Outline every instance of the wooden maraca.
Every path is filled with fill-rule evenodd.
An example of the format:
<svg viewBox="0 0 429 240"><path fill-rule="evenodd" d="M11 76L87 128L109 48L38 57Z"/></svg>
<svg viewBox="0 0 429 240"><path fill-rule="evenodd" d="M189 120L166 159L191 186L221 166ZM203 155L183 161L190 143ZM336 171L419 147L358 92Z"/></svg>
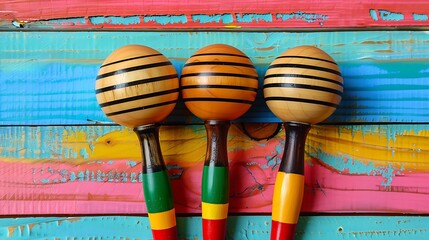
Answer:
<svg viewBox="0 0 429 240"><path fill-rule="evenodd" d="M104 113L112 120L121 125L133 128L138 136L141 145L143 161L143 188L152 234L155 240L177 239L175 211L173 199L167 171L159 145L159 123L167 117L175 107L179 94L179 82L176 70L168 59L156 50L145 46L137 45L129 45L117 49L106 58L99 70L96 82L96 98Z"/></svg>
<svg viewBox="0 0 429 240"><path fill-rule="evenodd" d="M256 96L258 87L258 75L252 62L243 52L231 46L220 44L214 44L201 49L191 56L185 64L182 70L181 81L181 90L183 99L188 109L195 115L204 120L207 134L207 148L202 180L202 205L203 239L224 240L226 233L226 222L228 213L229 193L229 174L227 150L227 137L230 121L238 118L250 108Z"/></svg>
<svg viewBox="0 0 429 240"><path fill-rule="evenodd" d="M327 53L315 47L309 46L302 46L288 49L271 63L265 75L263 90L266 103L271 111L284 122L284 126L286 130L286 139L285 148L275 183L272 207L272 217L271 240L294 239L296 225L299 217L304 190L304 152L306 137L312 124L321 122L330 116L336 109L340 103L343 90L343 80L338 65Z"/></svg>

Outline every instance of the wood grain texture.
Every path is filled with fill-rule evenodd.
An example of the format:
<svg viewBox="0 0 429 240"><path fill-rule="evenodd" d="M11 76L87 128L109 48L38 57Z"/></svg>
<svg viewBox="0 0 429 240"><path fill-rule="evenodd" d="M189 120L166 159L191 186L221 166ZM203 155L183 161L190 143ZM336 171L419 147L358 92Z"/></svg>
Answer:
<svg viewBox="0 0 429 240"><path fill-rule="evenodd" d="M245 1L241 0L232 2L226 0L205 2L194 0L182 1L178 0L160 1L145 1L137 3L125 1L106 0L68 1L64 0L54 1L43 0L29 1L5 0L0 5L0 26L7 29L21 28L29 29L155 29L212 28L216 29L281 28L316 28L320 29L333 28L349 28L407 26L427 26L429 12L425 0L416 0L404 2L400 0L391 0L376 2L370 0L352 1L323 0L275 1L265 1L259 0Z"/></svg>
<svg viewBox="0 0 429 240"><path fill-rule="evenodd" d="M0 219L0 237L5 240L24 239L79 239L83 240L102 239L132 239L147 240L151 239L148 218L136 216L116 216L86 217L54 217L32 218L6 218ZM429 217L405 216L302 216L297 227L296 240L354 239L373 240L393 239L392 240L410 239L414 240L427 238L429 229ZM270 222L268 216L232 216L228 219L226 239L268 240L269 236ZM179 239L183 240L188 239L198 240L202 238L201 228L197 227L201 225L201 217L178 217L178 227Z"/></svg>
<svg viewBox="0 0 429 240"><path fill-rule="evenodd" d="M172 61L178 72L181 72L184 62L198 49L210 44L221 43L232 45L244 52L255 63L259 78L259 85L262 86L262 79L270 62L282 52L288 48L300 45L316 45L332 56L338 63L344 79L344 92L342 101L338 109L327 121L339 123L368 122L429 122L429 110L427 106L429 69L427 64L429 51L428 47L429 35L422 31L379 31L351 32L309 32L305 33L279 32L264 33L256 32L171 32L167 33L159 32L0 32L0 61L0 78L7 86L0 89L1 108L0 113L0 124L7 125L34 124L32 125L112 123L101 111L96 101L93 87L98 69L104 59L114 50L124 45L134 43L147 45L159 51ZM248 122L280 122L269 111L264 102L261 91L258 91L257 98L252 107L239 121ZM183 103L179 103L168 121L177 123L202 122L187 111Z"/></svg>
<svg viewBox="0 0 429 240"><path fill-rule="evenodd" d="M162 122L173 110L179 97L179 82L177 73L174 67L167 58L157 51L147 46L132 44L117 49L106 58L101 66L96 79L95 88L97 101L105 114L114 122L123 126L134 128L140 126Z"/></svg>
<svg viewBox="0 0 429 240"><path fill-rule="evenodd" d="M0 215L77 214L140 214L146 212L142 189L141 160L138 140L133 131L119 126L19 127L0 127L0 197L2 204ZM429 186L427 181L429 166L428 125L354 125L350 126L314 126L308 135L305 160L305 185L302 212L326 212L429 213L427 201ZM229 211L233 213L270 213L274 182L284 147L284 130L270 140L254 141L240 131L239 125L233 125L230 129L228 139L228 154L231 179ZM184 126L163 126L160 133L161 147L170 175L177 213L201 213L201 177L206 146L205 126L197 125Z"/></svg>
<svg viewBox="0 0 429 240"><path fill-rule="evenodd" d="M258 89L258 74L252 61L241 51L229 45L221 44L213 44L198 50L186 61L182 70L180 78L180 82L182 98L187 108L196 116L204 120L215 120L228 121L237 119L247 112L252 105L256 97Z"/></svg>
<svg viewBox="0 0 429 240"><path fill-rule="evenodd" d="M316 124L322 122L332 114L336 109L341 101L343 90L343 81L341 73L337 64L333 58L320 49L312 46L299 46L287 50L276 58L269 66L264 77L263 94L268 108L279 118L284 122L290 122L310 124Z"/></svg>

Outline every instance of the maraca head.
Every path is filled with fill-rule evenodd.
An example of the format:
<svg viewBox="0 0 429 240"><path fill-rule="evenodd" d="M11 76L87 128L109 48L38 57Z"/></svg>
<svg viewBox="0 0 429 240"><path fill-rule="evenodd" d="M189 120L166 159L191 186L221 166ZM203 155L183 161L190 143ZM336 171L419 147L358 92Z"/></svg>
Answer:
<svg viewBox="0 0 429 240"><path fill-rule="evenodd" d="M334 112L340 103L343 90L343 80L338 66L332 58L326 53L320 49L312 46L301 46L287 50L273 61L270 65L265 76L263 89L265 100L270 110L279 118L284 122L296 122L314 124L324 121L327 118Z"/></svg>
<svg viewBox="0 0 429 240"><path fill-rule="evenodd" d="M241 51L231 46L222 44L215 44L204 47L192 55L185 64L182 71L181 80L182 96L186 106L196 116L204 120L233 120L238 118L246 112L254 101L257 93L258 83L258 76L255 67L249 58Z"/></svg>
<svg viewBox="0 0 429 240"><path fill-rule="evenodd" d="M163 120L171 113L175 106L179 95L179 83L177 73L174 67L168 59L156 50L142 45L127 45L116 50L106 58L99 70L96 82L96 97L99 104L104 113L113 121L121 125L134 128L135 127L150 124L157 123Z"/></svg>

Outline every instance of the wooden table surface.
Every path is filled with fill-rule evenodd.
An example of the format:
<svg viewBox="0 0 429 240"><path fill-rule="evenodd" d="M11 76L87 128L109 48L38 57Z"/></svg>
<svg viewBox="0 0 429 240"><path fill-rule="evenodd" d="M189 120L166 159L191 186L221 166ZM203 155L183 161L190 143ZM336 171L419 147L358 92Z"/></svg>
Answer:
<svg viewBox="0 0 429 240"><path fill-rule="evenodd" d="M131 129L118 126L105 117L95 99L95 78L102 61L116 48L129 44L142 44L156 49L169 58L179 73L187 59L200 48L215 43L229 44L243 51L256 64L260 86L268 66L279 54L289 48L302 45L314 45L327 52L337 61L344 79L343 99L337 111L323 123L313 126L306 141L305 194L296 239L425 239L429 237L429 79L429 5L426 0L346 1L331 0L285 1L176 1L102 1L98 0L54 1L39 0L29 1L5 0L0 5L0 239L151 239L142 188L140 147L137 138ZM279 120L266 107L260 87L256 101L248 112L231 126L228 137L228 156L232 175L227 239L269 239L271 205L274 181L283 151L285 134ZM180 101L173 113L162 126L160 134L161 147L170 175L178 218L180 239L201 239L201 176L206 144L206 133L201 120L193 116Z"/></svg>

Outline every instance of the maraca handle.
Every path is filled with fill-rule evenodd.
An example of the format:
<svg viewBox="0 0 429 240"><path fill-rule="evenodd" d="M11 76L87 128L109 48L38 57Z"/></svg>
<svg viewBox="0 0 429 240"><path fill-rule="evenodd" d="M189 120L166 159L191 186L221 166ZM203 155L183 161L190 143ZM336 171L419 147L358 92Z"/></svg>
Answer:
<svg viewBox="0 0 429 240"><path fill-rule="evenodd" d="M203 240L225 240L226 234L226 223L228 214L229 194L229 174L227 150L227 138L228 130L230 125L229 121L212 121L210 120L205 122L205 124L207 135L207 147L206 158L203 171L202 184L202 211L203 233Z"/></svg>
<svg viewBox="0 0 429 240"><path fill-rule="evenodd" d="M290 240L294 239L296 226L298 222L304 191L304 154L306 137L310 129L310 125L297 123L285 123L284 126L286 130L286 140L284 152L276 179L274 188L274 192L272 208L272 217L271 240Z"/></svg>
<svg viewBox="0 0 429 240"><path fill-rule="evenodd" d="M159 141L159 125L152 124L135 128L134 130L137 134L139 138L141 146L143 159L142 163L143 167L143 172L142 176L144 195L150 224L154 240L177 240L177 233L175 211L173 198L167 170L161 152Z"/></svg>

